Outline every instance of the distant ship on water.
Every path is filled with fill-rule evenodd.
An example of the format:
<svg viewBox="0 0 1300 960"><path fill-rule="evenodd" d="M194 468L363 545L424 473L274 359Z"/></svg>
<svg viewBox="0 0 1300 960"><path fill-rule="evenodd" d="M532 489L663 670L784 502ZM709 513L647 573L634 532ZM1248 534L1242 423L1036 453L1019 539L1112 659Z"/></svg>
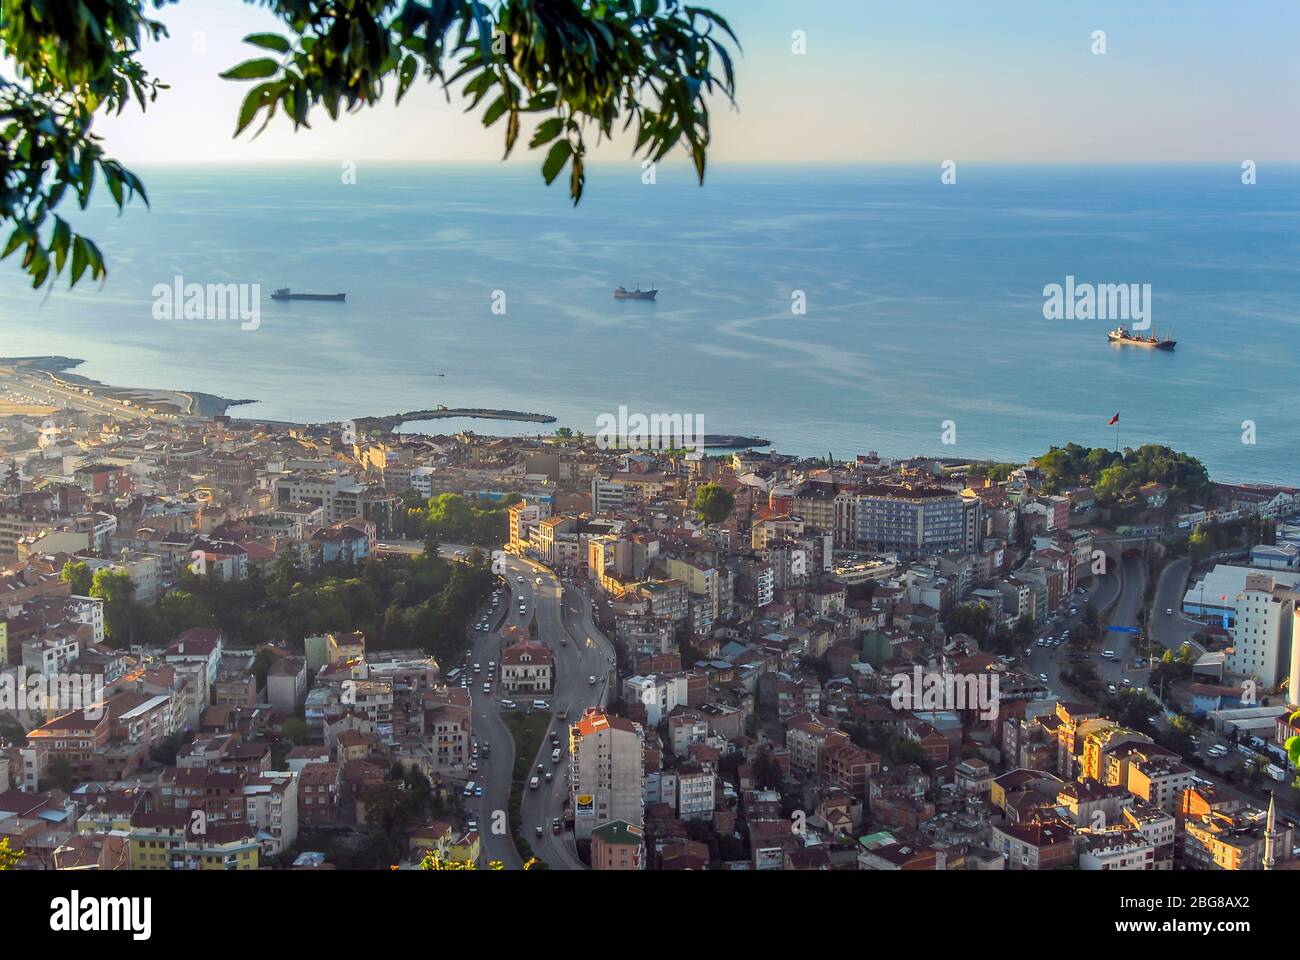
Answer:
<svg viewBox="0 0 1300 960"><path fill-rule="evenodd" d="M283 300L332 301L341 302L345 300L346 293L329 294L295 293L288 288L279 288L270 295L272 300Z"/></svg>
<svg viewBox="0 0 1300 960"><path fill-rule="evenodd" d="M1149 337L1141 337L1122 327L1121 325L1108 333L1108 342L1126 345L1132 345L1164 350L1174 350L1177 341L1168 338L1163 339L1154 334Z"/></svg>
<svg viewBox="0 0 1300 960"><path fill-rule="evenodd" d="M657 293L657 289L651 289L643 291L638 286L634 291L629 291L620 285L614 292L614 299L655 300Z"/></svg>

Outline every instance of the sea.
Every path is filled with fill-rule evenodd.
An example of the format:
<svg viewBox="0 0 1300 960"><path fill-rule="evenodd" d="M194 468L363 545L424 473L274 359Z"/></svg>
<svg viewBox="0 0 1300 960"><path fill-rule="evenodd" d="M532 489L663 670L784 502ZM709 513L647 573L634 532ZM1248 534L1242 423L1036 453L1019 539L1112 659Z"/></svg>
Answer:
<svg viewBox="0 0 1300 960"><path fill-rule="evenodd" d="M446 407L504 408L554 415L555 424L462 420L409 424L404 429L522 436L562 426L593 435L602 413L701 416L704 432L764 436L778 452L844 458L869 453L1019 461L1068 442L1105 447L1165 444L1200 458L1219 481L1300 484L1296 397L1300 334L1300 167L1259 164L1255 184L1243 183L1241 166L961 166L952 184L935 165L841 167L717 165L701 187L685 165L596 164L589 169L585 197L574 207L563 176L548 188L531 162L466 167L393 165L137 166L150 197L118 214L104 192L71 222L97 241L109 264L107 281L31 289L14 257L0 264L0 356L63 355L85 360L75 372L113 385L194 390L256 402L230 408L234 416L311 422ZM1172 353L1107 343L1117 318L1047 319L1045 288L1071 284L1135 284L1150 291L1150 326L1178 343ZM159 289L183 283L251 285L261 310L257 326L157 309ZM346 302L272 302L278 288L347 295ZM614 300L617 285L658 289L656 301Z"/></svg>

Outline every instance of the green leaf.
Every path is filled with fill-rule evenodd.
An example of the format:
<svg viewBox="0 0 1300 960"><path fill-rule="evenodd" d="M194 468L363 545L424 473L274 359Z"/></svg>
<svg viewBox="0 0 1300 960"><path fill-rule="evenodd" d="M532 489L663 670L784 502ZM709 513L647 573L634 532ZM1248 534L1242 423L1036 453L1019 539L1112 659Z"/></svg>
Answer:
<svg viewBox="0 0 1300 960"><path fill-rule="evenodd" d="M559 135L563 128L564 122L563 118L555 117L546 120L539 124L529 144L529 149L534 149L554 139Z"/></svg>
<svg viewBox="0 0 1300 960"><path fill-rule="evenodd" d="M256 86L248 93L241 106L238 118L235 136L239 136L253 120L259 108L274 98L269 95L279 87L279 83L267 82Z"/></svg>
<svg viewBox="0 0 1300 960"><path fill-rule="evenodd" d="M489 127L505 113L509 105L506 97L503 93L491 104L485 113L482 122L485 127Z"/></svg>
<svg viewBox="0 0 1300 960"><path fill-rule="evenodd" d="M279 63L269 58L262 58L246 61L221 74L220 77L224 79L239 80L256 79L274 76L279 70Z"/></svg>
<svg viewBox="0 0 1300 960"><path fill-rule="evenodd" d="M279 35L271 33L255 33L245 37L244 42L256 46L282 53L288 53L291 49L291 45L287 39Z"/></svg>
<svg viewBox="0 0 1300 960"><path fill-rule="evenodd" d="M551 147L543 164L542 173L547 184L551 184L558 175L572 154L572 146L568 140L559 140Z"/></svg>

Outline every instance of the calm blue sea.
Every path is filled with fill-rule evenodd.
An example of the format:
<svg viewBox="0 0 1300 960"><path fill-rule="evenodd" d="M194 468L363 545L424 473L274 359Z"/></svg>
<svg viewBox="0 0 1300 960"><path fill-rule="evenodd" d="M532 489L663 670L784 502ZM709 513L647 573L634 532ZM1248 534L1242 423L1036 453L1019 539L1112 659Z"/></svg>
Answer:
<svg viewBox="0 0 1300 960"><path fill-rule="evenodd" d="M700 189L683 166L661 166L650 186L636 164L592 167L585 201L574 210L560 185L546 189L533 166L417 168L362 164L348 185L337 166L139 169L151 191L152 209L133 204L122 217L98 205L75 221L97 239L111 266L105 287L32 292L12 261L0 264L0 355L62 354L86 359L82 374L111 383L192 389L259 401L234 414L301 420L339 419L436 405L504 407L551 413L564 425L593 434L598 414L618 410L702 414L706 431L763 435L785 452L1025 458L1055 443L1114 444L1110 415L1121 412L1119 444L1164 443L1200 456L1219 480L1300 483L1295 404L1300 302L1300 169L1261 166L1257 186L1242 186L1237 166L1168 168L960 167L956 185L941 185L938 168L716 167ZM1043 286L1077 282L1152 284L1154 326L1180 343L1170 354L1108 345L1106 320L1044 320ZM260 329L243 332L236 321L154 320L152 288L179 275L192 282L240 282L348 294L347 303L264 303ZM659 287L656 303L614 301L610 291L618 284ZM537 426L482 422L481 432L536 432ZM792 292L805 293L807 313L792 313ZM1254 421L1257 443L1241 443L1245 420ZM956 444L941 443L945 420L954 422ZM497 290L505 294L504 316L491 310Z"/></svg>

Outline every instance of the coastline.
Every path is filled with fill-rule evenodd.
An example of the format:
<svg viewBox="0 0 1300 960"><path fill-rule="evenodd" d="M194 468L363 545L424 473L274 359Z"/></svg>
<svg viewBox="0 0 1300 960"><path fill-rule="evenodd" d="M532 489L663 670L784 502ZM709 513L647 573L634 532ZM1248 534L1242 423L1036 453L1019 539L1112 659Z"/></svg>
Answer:
<svg viewBox="0 0 1300 960"><path fill-rule="evenodd" d="M235 399L196 390L143 388L111 385L69 371L85 363L83 359L57 355L0 357L0 382L9 374L46 374L52 386L79 393L95 387L92 399L102 403L106 400L139 407L146 403L176 411L175 417L192 420L208 420L216 416L224 416L234 407L259 403L256 399ZM461 418L549 424L558 422L558 418L548 414L489 408L452 408L439 405L434 408L380 416L357 417L353 421L360 429L394 431L405 422ZM707 448L723 451L751 450L757 448L772 448L771 452L780 454L779 442L756 436L732 434L710 434L705 436ZM980 456L963 458L915 452L905 456L885 453L889 460L923 459L931 460L947 469L970 465L986 465L1003 462L1005 458ZM341 424L340 420L296 421L250 417L230 417L234 423L261 424L284 429ZM1222 479L1211 476L1213 482L1265 487L1290 485L1252 479ZM538 439L546 439L550 435L538 433Z"/></svg>

